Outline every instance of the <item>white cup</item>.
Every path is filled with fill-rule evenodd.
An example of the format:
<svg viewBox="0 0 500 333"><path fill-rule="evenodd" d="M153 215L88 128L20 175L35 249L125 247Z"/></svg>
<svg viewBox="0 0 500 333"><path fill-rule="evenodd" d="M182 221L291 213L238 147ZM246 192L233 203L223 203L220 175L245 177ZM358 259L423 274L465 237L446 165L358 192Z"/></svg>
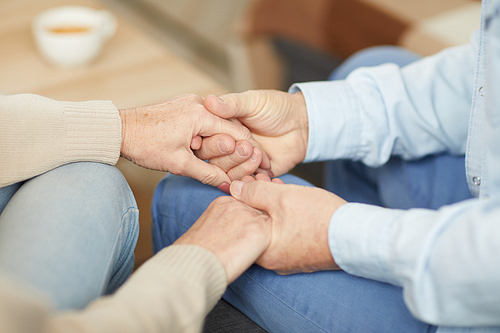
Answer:
<svg viewBox="0 0 500 333"><path fill-rule="evenodd" d="M32 26L34 36L39 50L43 56L53 64L66 67L71 66L81 66L89 63L97 57L100 53L104 44L115 34L117 25L116 18L109 11L77 6L64 6L47 10L39 14L34 20Z"/></svg>

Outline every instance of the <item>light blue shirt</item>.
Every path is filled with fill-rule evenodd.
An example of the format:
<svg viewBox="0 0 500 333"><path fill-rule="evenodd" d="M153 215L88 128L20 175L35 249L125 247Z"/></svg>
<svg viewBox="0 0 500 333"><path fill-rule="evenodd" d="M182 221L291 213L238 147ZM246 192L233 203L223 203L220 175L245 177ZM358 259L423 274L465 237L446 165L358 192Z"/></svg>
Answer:
<svg viewBox="0 0 500 333"><path fill-rule="evenodd" d="M401 69L391 64L355 70L345 81L303 83L292 86L290 92L301 90L305 96L309 120L309 143L305 162L338 159L353 159L374 167L384 164L393 154L412 160L434 153L466 154L467 183L475 198L435 210L418 209L397 210L350 202L336 211L330 220L329 243L331 252L338 265L348 273L393 284L402 287L406 305L416 317L426 322L441 326L440 331L451 330L443 326L500 326L500 0L483 1L481 26L469 45L447 49L433 56L425 58Z"/></svg>

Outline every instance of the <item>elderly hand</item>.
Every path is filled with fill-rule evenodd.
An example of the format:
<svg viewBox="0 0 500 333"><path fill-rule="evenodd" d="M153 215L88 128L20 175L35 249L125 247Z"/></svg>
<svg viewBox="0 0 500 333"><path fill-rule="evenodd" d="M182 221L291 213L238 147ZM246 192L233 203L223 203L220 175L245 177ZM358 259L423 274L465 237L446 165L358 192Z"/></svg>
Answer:
<svg viewBox="0 0 500 333"><path fill-rule="evenodd" d="M286 185L274 178L272 183L267 175L257 175L255 180L248 176L243 178L243 181L236 181L231 184L230 191L232 196L240 201L265 212L271 217L273 226L271 244L256 263L267 269L273 270L280 274L289 274L301 272L308 272L339 269L331 254L328 243L328 229L330 220L337 208L346 203L346 201L332 193L322 189L295 185Z"/></svg>
<svg viewBox="0 0 500 333"><path fill-rule="evenodd" d="M122 121L122 145L121 152L122 156L143 167L191 177L199 180L204 183L216 186L232 181L225 171L214 165L204 162L194 155L193 150L199 149L201 145L201 138L212 137L205 146L204 154L210 158L214 156L232 155L236 145L232 138L238 142L247 141L246 146L252 146L252 152L256 151L252 159L246 163L246 167L269 169L270 163L268 158L246 128L233 122L222 119L208 112L203 105L203 99L195 95L182 95L158 104L131 109L119 110Z"/></svg>
<svg viewBox="0 0 500 333"><path fill-rule="evenodd" d="M226 270L229 285L256 261L269 245L271 238L271 220L267 214L252 208L230 197L225 196L215 199L206 210L187 232L180 237L174 244L187 244L200 246L214 253L221 261Z"/></svg>
<svg viewBox="0 0 500 333"><path fill-rule="evenodd" d="M308 141L308 117L304 98L301 92L293 94L272 90L260 90L258 91L249 91L237 94L229 94L218 97L212 95L205 98L204 105L212 113L225 119L231 119L246 126L252 132L253 136L260 144L272 159L272 172L277 176L285 173L304 160L306 153ZM248 174L239 164L228 157L222 157L210 161L217 165L222 165L229 173L239 175Z"/></svg>
<svg viewBox="0 0 500 333"><path fill-rule="evenodd" d="M255 147L249 142L244 140L236 142L230 137L226 137L223 135L216 135L204 139L195 145L192 144L193 151L198 158L205 160L209 160L210 163L217 166L226 172L231 181L235 180L239 180L244 176L260 172L264 172L272 177L271 169L261 169L261 161L264 162L263 153L259 148ZM222 153L217 144L222 139L229 142L231 154ZM218 187L228 194L229 182Z"/></svg>

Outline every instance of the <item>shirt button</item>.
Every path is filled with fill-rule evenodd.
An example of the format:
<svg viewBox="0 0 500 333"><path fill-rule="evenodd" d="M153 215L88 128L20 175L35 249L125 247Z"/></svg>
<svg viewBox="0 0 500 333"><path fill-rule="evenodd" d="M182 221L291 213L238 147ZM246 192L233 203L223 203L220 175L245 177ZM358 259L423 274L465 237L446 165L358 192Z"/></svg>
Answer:
<svg viewBox="0 0 500 333"><path fill-rule="evenodd" d="M479 186L481 183L481 178L479 177L473 177L472 180L474 185Z"/></svg>
<svg viewBox="0 0 500 333"><path fill-rule="evenodd" d="M482 94L483 86L481 86L478 90L478 92L481 97L484 97L483 92Z"/></svg>

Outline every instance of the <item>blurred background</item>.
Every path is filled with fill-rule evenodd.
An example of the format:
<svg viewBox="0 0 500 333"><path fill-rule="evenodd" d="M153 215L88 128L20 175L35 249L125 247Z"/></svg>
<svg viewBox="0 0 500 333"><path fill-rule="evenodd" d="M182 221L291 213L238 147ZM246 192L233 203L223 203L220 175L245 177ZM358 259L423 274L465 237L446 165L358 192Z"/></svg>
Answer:
<svg viewBox="0 0 500 333"><path fill-rule="evenodd" d="M182 93L194 93L203 97L210 94L268 88L286 90L294 82L325 80L333 69L348 56L367 47L377 45L400 45L422 55L432 54L446 47L467 43L479 22L480 0L199 0L0 0L0 94L35 93L61 100L110 99L119 109L158 102ZM36 49L31 31L31 23L34 17L43 10L62 5L78 5L110 10L118 17L118 29L97 60L88 66L76 68L58 68L44 61ZM152 256L150 230L151 217L150 212L151 199L155 186L165 174L140 168L121 159L118 166L129 182L136 197L140 210L141 233L136 252L136 266ZM322 164L315 163L298 167L292 172L320 186Z"/></svg>

